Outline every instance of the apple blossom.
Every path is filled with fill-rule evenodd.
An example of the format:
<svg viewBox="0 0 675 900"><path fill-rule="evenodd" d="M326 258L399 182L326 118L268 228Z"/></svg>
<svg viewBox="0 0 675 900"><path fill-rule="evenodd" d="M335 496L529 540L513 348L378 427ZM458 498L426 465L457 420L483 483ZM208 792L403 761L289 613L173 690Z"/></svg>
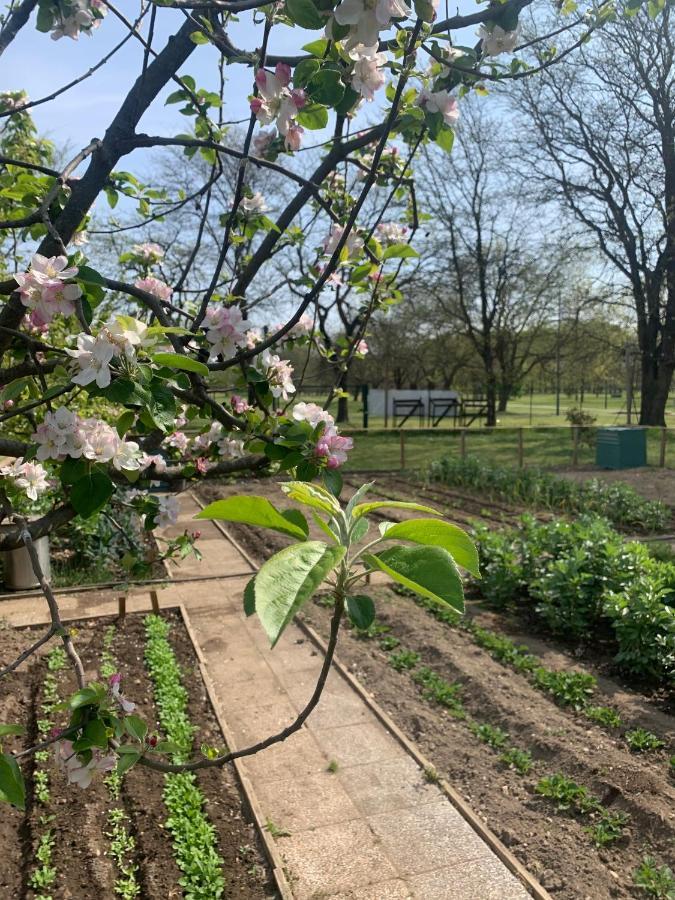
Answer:
<svg viewBox="0 0 675 900"><path fill-rule="evenodd" d="M495 24L489 27L483 23L477 33L481 40L481 45L482 51L485 56L497 56L505 52L510 53L514 51L520 39L520 26L513 30L505 30L500 25Z"/></svg>
<svg viewBox="0 0 675 900"><path fill-rule="evenodd" d="M145 323L130 316L119 315L105 327L105 332L109 340L120 349L115 352L122 352L129 359L135 358L137 348L152 341L147 338L148 327Z"/></svg>
<svg viewBox="0 0 675 900"><path fill-rule="evenodd" d="M387 59L386 54L378 52L378 45L376 42L372 47L359 44L350 51L350 56L354 61L354 66L351 78L351 87L367 101L373 101L375 93L385 84L386 79L382 67Z"/></svg>
<svg viewBox="0 0 675 900"><path fill-rule="evenodd" d="M157 520L157 524L159 528L164 528L170 525L176 524L180 510L179 499L173 495L167 495L159 497L159 502Z"/></svg>
<svg viewBox="0 0 675 900"><path fill-rule="evenodd" d="M250 108L261 125L268 125L275 122L280 135L285 136L287 149L298 149L300 145L300 137L302 130L295 121L298 111L307 103L304 91L296 89L291 90L289 86L291 73L289 65L278 63L273 73L263 68L256 71L255 79L259 95L250 97Z"/></svg>
<svg viewBox="0 0 675 900"><path fill-rule="evenodd" d="M295 393L296 389L292 381L293 368L290 364L288 360L283 360L277 355L272 354L269 350L264 350L259 360L260 370L264 375L268 382L270 391L275 398L289 399L289 394Z"/></svg>
<svg viewBox="0 0 675 900"><path fill-rule="evenodd" d="M322 457L326 459L326 465L329 469L333 469L337 468L347 460L347 451L353 449L353 438L345 437L339 435L336 428L328 426L321 435L315 446L315 452L318 457Z"/></svg>
<svg viewBox="0 0 675 900"><path fill-rule="evenodd" d="M66 256L45 257L40 254L34 254L28 272L16 273L14 277L19 287L21 302L32 311L30 317L31 323L37 326L43 326L51 322L55 314L72 315L75 311L75 302L82 294L80 285L65 283L77 274L78 268L73 266L68 268Z"/></svg>
<svg viewBox="0 0 675 900"><path fill-rule="evenodd" d="M208 431L198 435L193 439L193 448L198 451L206 451L211 445L222 437L222 425L218 422L212 422Z"/></svg>
<svg viewBox="0 0 675 900"><path fill-rule="evenodd" d="M10 465L0 467L0 476L13 480L15 486L25 491L29 499L36 501L39 494L43 492L48 488L47 473L41 464L28 461L24 462L23 457L19 457Z"/></svg>
<svg viewBox="0 0 675 900"><path fill-rule="evenodd" d="M236 348L245 342L245 336L240 326L243 320L241 310L236 306L209 306L206 311L205 326L207 328L206 339L212 345L210 351L210 359L215 359L220 355L227 357L233 354Z"/></svg>
<svg viewBox="0 0 675 900"><path fill-rule="evenodd" d="M317 404L313 403L299 402L294 405L292 412L292 417L297 421L306 421L315 429L319 423L324 423L328 426L334 426L334 419L332 415Z"/></svg>
<svg viewBox="0 0 675 900"><path fill-rule="evenodd" d="M165 442L167 446L171 447L177 450L179 453L184 454L188 447L189 443L189 438L181 431L176 431L169 435Z"/></svg>
<svg viewBox="0 0 675 900"><path fill-rule="evenodd" d="M236 414L240 415L245 413L249 411L254 408L250 404L241 397L235 394L233 394L230 400L233 409Z"/></svg>
<svg viewBox="0 0 675 900"><path fill-rule="evenodd" d="M256 192L250 197L243 197L240 202L240 207L245 213L252 214L260 214L268 210L264 197L260 192Z"/></svg>
<svg viewBox="0 0 675 900"><path fill-rule="evenodd" d="M300 148L302 144L302 137L305 129L295 123L290 123L285 134L284 143L286 150L293 152L297 152Z"/></svg>
<svg viewBox="0 0 675 900"><path fill-rule="evenodd" d="M389 26L393 19L406 17L411 14L411 9L401 0L343 0L334 12L334 19L341 26L350 26L350 33L345 41L345 46L348 51L359 44L363 44L369 47L378 44L379 32ZM327 35L331 37L329 24Z"/></svg>
<svg viewBox="0 0 675 900"><path fill-rule="evenodd" d="M152 242L146 242L133 245L132 250L134 254L145 262L151 264L156 263L163 259L165 254L164 250L159 244Z"/></svg>
<svg viewBox="0 0 675 900"><path fill-rule="evenodd" d="M246 349L254 349L256 345L263 341L263 335L261 330L257 328L251 328L246 331L245 335Z"/></svg>
<svg viewBox="0 0 675 900"><path fill-rule="evenodd" d="M368 343L364 340L360 340L355 347L355 351L362 356L366 355L369 351Z"/></svg>
<svg viewBox="0 0 675 900"><path fill-rule="evenodd" d="M329 256L334 253L344 233L345 228L337 223L332 223L329 234L324 243L324 253ZM364 242L362 238L352 230L347 238L343 249L346 249L349 257L358 256L363 248Z"/></svg>
<svg viewBox="0 0 675 900"><path fill-rule="evenodd" d="M134 283L135 287L148 293L153 295L159 299L165 301L169 301L173 292L172 288L163 281L153 276L148 276L141 279L137 279Z"/></svg>
<svg viewBox="0 0 675 900"><path fill-rule="evenodd" d="M143 453L139 460L139 470L144 471L152 465L154 465L157 474L161 474L165 472L167 467L165 458L159 454L148 455L147 453Z"/></svg>
<svg viewBox="0 0 675 900"><path fill-rule="evenodd" d="M85 333L79 334L77 338L77 350L66 349L66 352L73 358L80 371L71 378L74 383L85 386L95 382L99 388L104 388L111 384L110 363L117 350L107 338L106 334L103 332L96 337Z"/></svg>
<svg viewBox="0 0 675 900"><path fill-rule="evenodd" d="M97 748L93 748L91 760L87 763L83 763L73 748L73 743L69 740L63 739L56 742L55 747L56 760L59 767L65 774L69 783L73 783L84 789L90 785L96 771L108 772L113 770L117 763L116 756L111 753L105 754Z"/></svg>
<svg viewBox="0 0 675 900"><path fill-rule="evenodd" d="M61 459L67 456L78 458L82 455L85 443L82 419L63 405L55 411L49 411L45 413L43 422L38 425L35 433L31 436L39 445L37 452L38 460L53 459Z"/></svg>
<svg viewBox="0 0 675 900"><path fill-rule="evenodd" d="M456 123L459 117L459 111L457 99L445 90L434 92L423 89L417 97L416 104L430 113L441 113L445 124L452 126Z"/></svg>
<svg viewBox="0 0 675 900"><path fill-rule="evenodd" d="M119 706L124 714L129 714L136 708L136 704L126 699L121 692L121 683L122 677L120 673L113 673L109 679L110 692L113 699Z"/></svg>
<svg viewBox="0 0 675 900"><path fill-rule="evenodd" d="M394 244L403 242L407 239L408 230L407 226L392 222L378 224L376 229L378 237L384 244Z"/></svg>
<svg viewBox="0 0 675 900"><path fill-rule="evenodd" d="M66 36L78 41L80 32L91 35L92 30L98 28L107 12L107 8L101 0L67 0L63 4L55 5L55 12L56 16L53 22L51 36L52 40L58 40L62 37Z"/></svg>
<svg viewBox="0 0 675 900"><path fill-rule="evenodd" d="M245 453L243 441L239 439L235 439L225 436L223 436L218 442L218 451L221 456L234 459L242 457Z"/></svg>

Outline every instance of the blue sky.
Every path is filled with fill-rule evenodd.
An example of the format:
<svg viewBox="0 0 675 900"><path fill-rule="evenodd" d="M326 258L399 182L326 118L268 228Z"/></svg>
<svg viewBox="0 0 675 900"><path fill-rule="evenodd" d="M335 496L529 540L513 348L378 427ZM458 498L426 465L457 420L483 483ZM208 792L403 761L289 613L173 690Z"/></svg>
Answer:
<svg viewBox="0 0 675 900"><path fill-rule="evenodd" d="M110 61L93 75L52 102L34 108L33 115L39 130L58 145L76 149L87 144L92 137L101 137L140 70L143 57L143 48L139 41L131 39ZM67 37L56 41L34 29L34 17L2 57L2 85L4 90L25 89L33 100L44 96L85 72L120 41L126 32L125 26L110 13L91 38L84 35L76 43ZM237 119L248 116L247 96L251 89L251 69L240 65L227 66L227 86L226 119ZM176 85L172 85L150 109L141 122L140 130L163 135L172 135L188 129L186 119L178 113L176 106L164 107L164 98ZM217 52L211 47L199 46L181 72L194 76L199 87L216 88ZM317 37L321 33L276 26L272 32L270 51L280 53L297 53L303 44ZM253 49L260 40L261 29L253 24L252 14L246 14L228 31L232 39L241 48ZM159 8L153 45L159 51L168 37L184 21L182 12ZM139 6L128 0L120 0L119 10L133 21ZM471 0L461 0L460 12L476 10ZM147 37L147 16L141 32ZM473 35L466 35L465 40L473 42ZM442 3L438 14L446 14Z"/></svg>

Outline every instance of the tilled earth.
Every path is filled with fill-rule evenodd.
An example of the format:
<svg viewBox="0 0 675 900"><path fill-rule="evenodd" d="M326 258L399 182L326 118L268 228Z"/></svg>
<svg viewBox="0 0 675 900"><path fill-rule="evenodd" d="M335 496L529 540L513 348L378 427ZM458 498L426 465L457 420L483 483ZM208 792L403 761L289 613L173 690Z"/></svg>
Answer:
<svg viewBox="0 0 675 900"><path fill-rule="evenodd" d="M56 836L51 858L56 868L56 880L46 891L55 900L115 900L114 882L120 876L108 854L110 844L105 835L110 797L99 776L86 791L70 784L52 763L48 762L50 801L44 806L36 800L33 762L23 765L27 791L26 815L4 804L0 824L0 898L33 900L36 896L28 881L37 864L35 852L39 837L50 827ZM244 803L233 769L207 769L197 774L206 802L206 811L217 832L218 851L223 859L227 898L238 900L260 900L276 896L263 852ZM162 799L163 775L138 767L129 771L122 782L121 805L130 820L127 825L136 842L135 860L138 865L142 899L167 900L184 896L179 883L181 876L172 854L170 835L162 827L168 815ZM43 684L47 669L43 656L23 665L0 684L0 722L28 722L27 738L8 741L5 750L18 750L35 742ZM158 727L150 682L143 664L144 633L142 617L131 615L118 628L113 649L118 662L126 694L137 704L139 714L152 726ZM171 642L182 669L191 718L198 727L194 747L204 744L223 746L223 740L201 678L192 645L178 617L172 616ZM89 681L97 678L95 668L100 660L104 630L113 619L98 619L80 623L75 639ZM17 630L8 628L0 631L0 658L4 663L13 659L40 633L36 629ZM76 688L68 668L59 673L59 694L65 696Z"/></svg>

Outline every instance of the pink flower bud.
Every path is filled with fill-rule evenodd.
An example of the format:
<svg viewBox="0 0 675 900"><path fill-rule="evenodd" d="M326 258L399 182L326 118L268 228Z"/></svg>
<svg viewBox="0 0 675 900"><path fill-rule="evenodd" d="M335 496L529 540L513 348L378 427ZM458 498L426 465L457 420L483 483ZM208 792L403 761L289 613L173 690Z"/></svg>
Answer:
<svg viewBox="0 0 675 900"><path fill-rule="evenodd" d="M156 736L151 736L148 740L148 742L149 746L154 748L157 744L158 740Z"/></svg>
<svg viewBox="0 0 675 900"><path fill-rule="evenodd" d="M253 97L250 101L250 108L253 113L257 115L260 111L263 105L263 101L258 97Z"/></svg>
<svg viewBox="0 0 675 900"><path fill-rule="evenodd" d="M267 75L265 69L260 69L256 72L255 79L256 84L260 88L265 88L267 80Z"/></svg>
<svg viewBox="0 0 675 900"><path fill-rule="evenodd" d="M291 95L293 102L297 109L302 109L306 105L307 99L304 89L292 89Z"/></svg>
<svg viewBox="0 0 675 900"><path fill-rule="evenodd" d="M109 683L112 687L121 683L122 677L120 673L113 673L109 678Z"/></svg>
<svg viewBox="0 0 675 900"><path fill-rule="evenodd" d="M14 404L13 400L10 399L4 402L4 408L8 410L13 408Z"/></svg>
<svg viewBox="0 0 675 900"><path fill-rule="evenodd" d="M193 532L192 533L192 537L194 541L198 540L201 536L201 531L197 530Z"/></svg>

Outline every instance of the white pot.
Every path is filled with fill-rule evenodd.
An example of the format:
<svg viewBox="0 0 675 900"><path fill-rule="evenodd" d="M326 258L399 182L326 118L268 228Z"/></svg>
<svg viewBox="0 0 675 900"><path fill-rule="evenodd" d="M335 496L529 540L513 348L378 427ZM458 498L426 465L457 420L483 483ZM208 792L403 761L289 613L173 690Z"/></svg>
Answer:
<svg viewBox="0 0 675 900"><path fill-rule="evenodd" d="M39 586L28 552L24 545L14 549L0 552L0 556L4 577L4 587L9 590L26 590ZM49 582L51 575L49 540L48 536L42 536L33 542L44 576ZM14 529L15 525L0 525L0 533L6 533Z"/></svg>

